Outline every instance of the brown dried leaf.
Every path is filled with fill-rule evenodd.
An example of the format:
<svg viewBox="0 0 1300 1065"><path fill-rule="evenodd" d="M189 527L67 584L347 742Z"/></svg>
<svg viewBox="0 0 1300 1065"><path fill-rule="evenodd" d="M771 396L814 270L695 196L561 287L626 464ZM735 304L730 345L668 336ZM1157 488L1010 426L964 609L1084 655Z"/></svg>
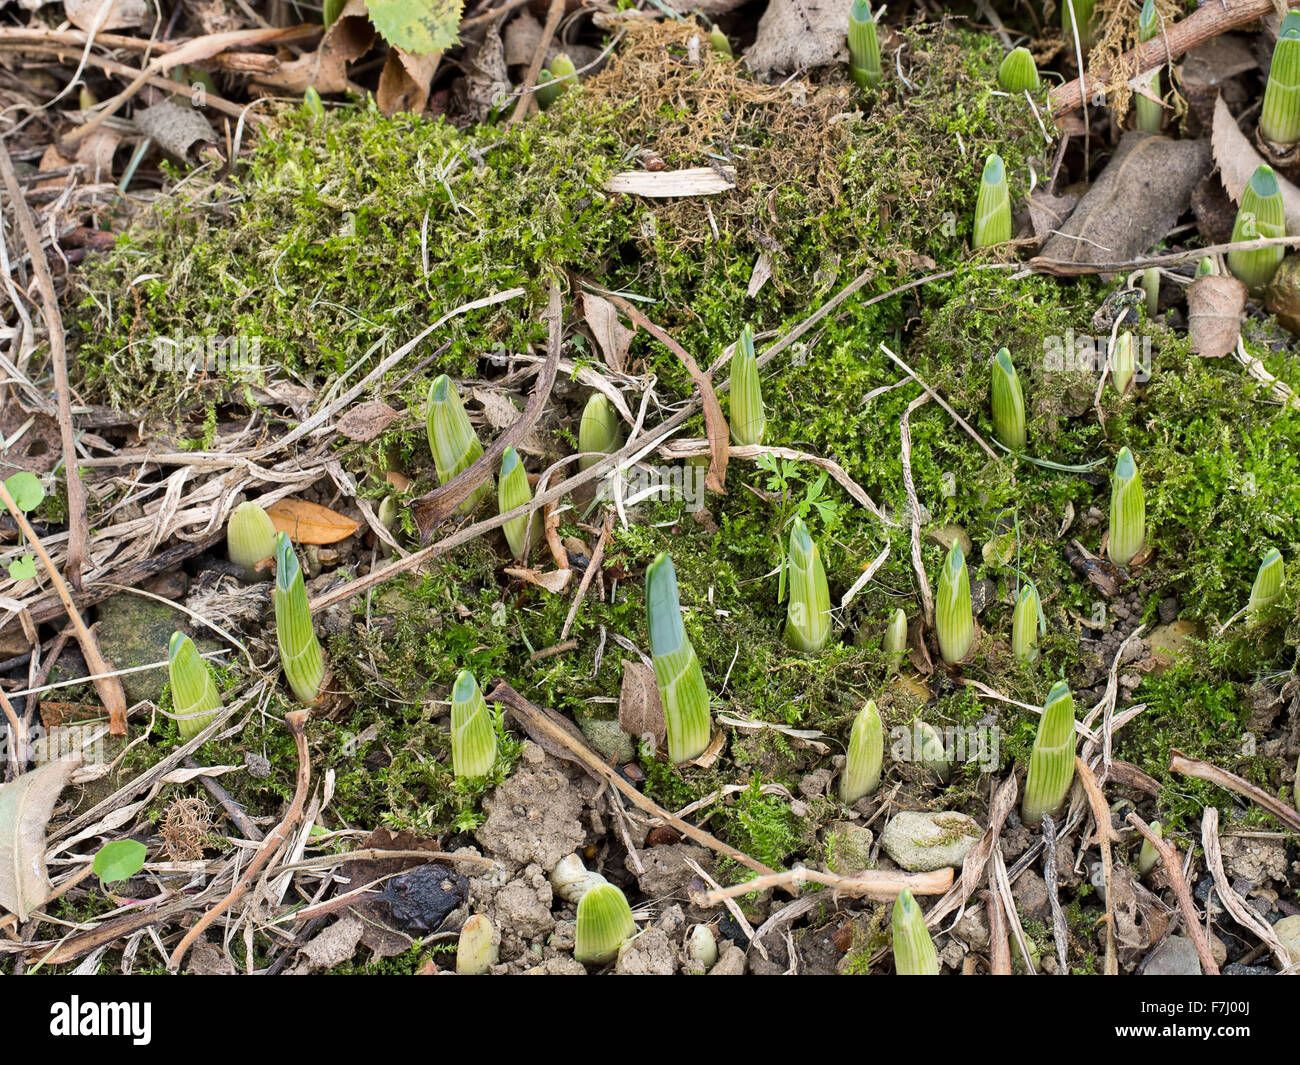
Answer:
<svg viewBox="0 0 1300 1065"><path fill-rule="evenodd" d="M24 920L47 899L52 890L45 863L46 827L59 795L80 762L80 755L75 754L46 764L0 787L0 906Z"/></svg>
<svg viewBox="0 0 1300 1065"><path fill-rule="evenodd" d="M636 331L624 326L619 319L617 311L610 302L595 294L583 292L584 317L607 365L615 372L624 373L628 349Z"/></svg>
<svg viewBox="0 0 1300 1065"><path fill-rule="evenodd" d="M649 198L670 198L703 195L712 195L729 191L735 187L735 169L730 167L721 167L718 171L708 166L678 170L652 172L641 170L627 171L613 175L604 182L605 191L637 195Z"/></svg>
<svg viewBox="0 0 1300 1065"><path fill-rule="evenodd" d="M134 114L134 120L138 128L169 155L180 161L189 163L195 160L195 147L216 143L216 135L209 123L196 108L179 105L170 100L165 100Z"/></svg>
<svg viewBox="0 0 1300 1065"><path fill-rule="evenodd" d="M619 701L619 724L623 730L644 743L649 742L655 751L666 742L665 715L653 670L642 663L621 659L623 673Z"/></svg>
<svg viewBox="0 0 1300 1065"><path fill-rule="evenodd" d="M147 0L64 0L64 11L69 21L82 31L106 32L126 28L142 27L152 21L153 15ZM101 21L96 22L100 17L100 9L107 6L109 10Z"/></svg>
<svg viewBox="0 0 1300 1065"><path fill-rule="evenodd" d="M846 61L848 57L844 26L845 14L843 5L832 0L771 0L758 23L756 39L746 53L747 64L758 74L765 75L777 70L788 73Z"/></svg>
<svg viewBox="0 0 1300 1065"><path fill-rule="evenodd" d="M518 567L506 567L504 572L508 575L542 588L549 592L557 594L563 591L567 586L573 575L573 571L569 569L563 569L552 571L542 571L530 568Z"/></svg>
<svg viewBox="0 0 1300 1065"><path fill-rule="evenodd" d="M321 505L287 497L276 502L266 509L276 530L285 532L295 544L326 545L339 542L354 534L360 527L360 523Z"/></svg>
<svg viewBox="0 0 1300 1065"><path fill-rule="evenodd" d="M1078 197L1071 194L1056 196L1040 185L1029 197L1028 208L1032 229L1036 238L1040 241L1046 240L1061 227L1074 209L1078 202Z"/></svg>
<svg viewBox="0 0 1300 1065"><path fill-rule="evenodd" d="M1192 282L1187 291L1189 336L1194 350L1203 357L1218 358L1229 354L1235 350L1239 336L1247 298L1247 288L1236 278L1220 275L1205 275Z"/></svg>
<svg viewBox="0 0 1300 1065"><path fill-rule="evenodd" d="M1239 128L1226 103L1220 97L1215 104L1212 137L1214 159L1219 168L1221 181L1234 202L1239 204L1246 185L1255 171L1264 161ZM1291 235L1300 234L1300 189L1278 173L1277 178L1284 200L1286 232Z"/></svg>
<svg viewBox="0 0 1300 1065"><path fill-rule="evenodd" d="M430 94L430 85L439 65L442 52L423 55L413 54L395 46L390 50L381 73L376 93L376 100L382 113L389 116L402 112L420 114L425 110Z"/></svg>
<svg viewBox="0 0 1300 1065"><path fill-rule="evenodd" d="M372 400L353 407L343 414L336 424L337 431L342 435L359 442L367 442L375 438L388 428L391 423L400 417L399 413L382 400Z"/></svg>

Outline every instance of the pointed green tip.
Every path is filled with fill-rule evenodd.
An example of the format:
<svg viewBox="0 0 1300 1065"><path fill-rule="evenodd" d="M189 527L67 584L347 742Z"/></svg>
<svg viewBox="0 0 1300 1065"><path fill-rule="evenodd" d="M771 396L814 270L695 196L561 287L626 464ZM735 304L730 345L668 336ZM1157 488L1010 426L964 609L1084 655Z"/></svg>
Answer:
<svg viewBox="0 0 1300 1065"><path fill-rule="evenodd" d="M501 473L503 477L510 472L519 464L520 460L516 449L512 446L506 448L502 456L501 465Z"/></svg>
<svg viewBox="0 0 1300 1065"><path fill-rule="evenodd" d="M1073 700L1072 693L1067 681L1056 681L1050 690L1044 705L1045 707L1049 707L1058 702L1065 699Z"/></svg>
<svg viewBox="0 0 1300 1065"><path fill-rule="evenodd" d="M751 324L746 324L743 328L738 343L738 353L750 358L754 354L753 331Z"/></svg>
<svg viewBox="0 0 1300 1065"><path fill-rule="evenodd" d="M1115 476L1122 479L1131 479L1136 473L1136 464L1133 455L1127 447L1123 447L1117 457L1115 469Z"/></svg>
<svg viewBox="0 0 1300 1065"><path fill-rule="evenodd" d="M1006 347L1002 347L997 353L995 357L995 361L1002 371L1011 376L1015 376L1015 369L1009 351Z"/></svg>
<svg viewBox="0 0 1300 1065"><path fill-rule="evenodd" d="M1158 24L1158 15L1155 7L1154 0L1146 0L1139 15L1139 32L1144 42L1152 36Z"/></svg>
<svg viewBox="0 0 1300 1065"><path fill-rule="evenodd" d="M173 634L169 642L169 662L174 662L188 641L188 637L178 629Z"/></svg>
<svg viewBox="0 0 1300 1065"><path fill-rule="evenodd" d="M476 679L472 672L467 669L462 669L458 674L454 683L452 697L455 702L466 702L473 698L478 687Z"/></svg>
<svg viewBox="0 0 1300 1065"><path fill-rule="evenodd" d="M448 376L444 374L438 377L432 384L429 395L429 400L430 404L446 402L450 387L450 380Z"/></svg>
<svg viewBox="0 0 1300 1065"><path fill-rule="evenodd" d="M1250 180L1250 186L1255 195L1262 199L1269 198L1276 195L1280 195L1280 186L1274 170L1268 164L1261 164L1255 171Z"/></svg>
<svg viewBox="0 0 1300 1065"><path fill-rule="evenodd" d="M1031 583L1027 583L1021 591L1018 598L1018 602L1025 603L1032 601L1032 597L1037 597L1036 587Z"/></svg>
<svg viewBox="0 0 1300 1065"><path fill-rule="evenodd" d="M872 15L872 9L868 0L854 0L851 10L851 17L854 21L861 22L865 22L874 21Z"/></svg>
<svg viewBox="0 0 1300 1065"><path fill-rule="evenodd" d="M955 574L965 565L963 552L959 540L955 540L949 552L945 561L945 566Z"/></svg>
<svg viewBox="0 0 1300 1065"><path fill-rule="evenodd" d="M982 175L982 180L985 184L996 185L1001 183L1005 176L1005 166L1000 156L995 153L988 156Z"/></svg>
<svg viewBox="0 0 1300 1065"><path fill-rule="evenodd" d="M1263 557L1261 563L1261 568L1269 567L1278 564L1281 560L1281 555L1278 549L1272 547Z"/></svg>
<svg viewBox="0 0 1300 1065"><path fill-rule="evenodd" d="M290 537L283 531L279 531L276 536L275 546L276 556L276 578L278 586L287 588L300 568Z"/></svg>
<svg viewBox="0 0 1300 1065"><path fill-rule="evenodd" d="M1283 20L1280 27L1278 37L1279 41L1284 40L1295 40L1300 39L1300 12L1292 11Z"/></svg>
<svg viewBox="0 0 1300 1065"><path fill-rule="evenodd" d="M802 518L796 516L791 529L791 546L806 554L810 554L813 547L811 537L807 527Z"/></svg>
<svg viewBox="0 0 1300 1065"><path fill-rule="evenodd" d="M550 68L555 77L558 78L574 74L576 69L570 57L563 53L559 53L551 62Z"/></svg>
<svg viewBox="0 0 1300 1065"><path fill-rule="evenodd" d="M911 918L914 911L918 911L919 907L913 895L909 889L903 888L897 896L894 909L894 921L905 921Z"/></svg>
<svg viewBox="0 0 1300 1065"><path fill-rule="evenodd" d="M675 569L670 553L660 553L647 569L645 578L648 625L652 655L671 653L681 645L684 635Z"/></svg>

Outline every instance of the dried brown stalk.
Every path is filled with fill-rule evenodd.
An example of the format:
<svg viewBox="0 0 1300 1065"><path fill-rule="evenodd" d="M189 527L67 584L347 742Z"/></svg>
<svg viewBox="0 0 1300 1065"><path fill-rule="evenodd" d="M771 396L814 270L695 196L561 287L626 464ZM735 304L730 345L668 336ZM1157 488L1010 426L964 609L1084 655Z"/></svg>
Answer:
<svg viewBox="0 0 1300 1065"><path fill-rule="evenodd" d="M1113 894L1111 890L1112 876L1112 860L1111 843L1117 840L1111 822L1111 814L1100 785L1092 771L1083 759L1075 756L1076 772L1082 783L1093 813L1097 838L1102 857L1105 889L1105 918L1106 928L1104 970L1105 975L1119 975L1114 932Z"/></svg>
<svg viewBox="0 0 1300 1065"><path fill-rule="evenodd" d="M1176 749L1171 754L1170 769L1174 772L1204 780L1243 796L1263 808L1292 829L1300 832L1300 813L1296 810L1241 778L1206 762L1185 755Z"/></svg>
<svg viewBox="0 0 1300 1065"><path fill-rule="evenodd" d="M1127 819L1156 850L1159 854L1176 896L1184 922L1196 948L1203 972L1207 975L1219 975L1219 968L1214 958L1205 932L1200 923L1193 899L1182 871L1179 853L1172 843L1153 832L1148 824L1135 813L1130 813Z"/></svg>
<svg viewBox="0 0 1300 1065"><path fill-rule="evenodd" d="M921 873L911 873L895 870L867 870L847 877L806 868L798 868L793 870L760 875L742 883L713 891L704 896L704 903L711 906L739 896L772 888L797 889L808 883L816 883L831 887L844 894L880 901L893 901L904 888L916 895L938 895L952 888L954 874L951 868Z"/></svg>

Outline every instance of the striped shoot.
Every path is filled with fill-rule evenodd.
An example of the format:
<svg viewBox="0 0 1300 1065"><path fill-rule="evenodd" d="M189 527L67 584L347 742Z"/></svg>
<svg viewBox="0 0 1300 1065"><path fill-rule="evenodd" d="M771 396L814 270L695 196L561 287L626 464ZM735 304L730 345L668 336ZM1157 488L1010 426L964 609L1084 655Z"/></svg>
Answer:
<svg viewBox="0 0 1300 1065"><path fill-rule="evenodd" d="M765 428L765 417L759 376L754 349L752 328L747 324L742 331L731 362L730 393L730 424L732 443L741 446L761 444Z"/></svg>
<svg viewBox="0 0 1300 1065"><path fill-rule="evenodd" d="M511 446L506 449L502 457L500 476L498 480L498 514L504 514L531 501L532 493L525 468L515 448ZM534 521L537 511L505 522L502 529L513 556L521 563L525 561L530 550Z"/></svg>
<svg viewBox="0 0 1300 1065"><path fill-rule="evenodd" d="M675 764L689 761L704 753L710 741L711 723L708 693L697 656L683 626L675 571L671 557L662 552L649 566L646 573L646 596L649 634L653 669L665 714L666 736L670 760Z"/></svg>
<svg viewBox="0 0 1300 1065"><path fill-rule="evenodd" d="M1020 592L1013 612L1011 641L1013 654L1017 661L1026 664L1032 663L1038 656L1038 648L1039 638L1045 628L1040 598L1034 583L1027 580Z"/></svg>
<svg viewBox="0 0 1300 1065"><path fill-rule="evenodd" d="M496 761L496 736L493 720L473 673L468 670L461 670L453 685L451 705L451 736L453 771L457 779L486 777Z"/></svg>
<svg viewBox="0 0 1300 1065"><path fill-rule="evenodd" d="M1034 58L1027 48L1021 46L1012 50L1003 60L998 70L997 79L999 88L1006 92L1018 94L1024 91L1037 92L1040 86L1040 79Z"/></svg>
<svg viewBox="0 0 1300 1065"><path fill-rule="evenodd" d="M1151 96L1149 97L1140 92L1135 94L1136 129L1159 134L1163 126L1164 118L1164 108L1159 100L1150 97L1161 97L1161 87L1159 67L1148 75L1142 86ZM1160 20L1153 0L1146 0L1139 15L1138 38L1140 43L1144 43L1154 38L1160 32Z"/></svg>
<svg viewBox="0 0 1300 1065"><path fill-rule="evenodd" d="M1112 486L1107 553L1110 560L1120 566L1128 566L1141 550L1145 541L1145 506L1142 482L1136 463L1129 449L1125 447L1120 450L1112 477Z"/></svg>
<svg viewBox="0 0 1300 1065"><path fill-rule="evenodd" d="M252 502L243 502L231 513L227 526L227 548L229 561L251 577L264 576L260 571L269 569L269 561L274 558L276 531L270 517L263 508Z"/></svg>
<svg viewBox="0 0 1300 1065"><path fill-rule="evenodd" d="M991 154L987 159L982 174L977 195L973 235L974 247L978 249L1006 242L1011 239L1011 215L1009 191L1004 162L998 154Z"/></svg>
<svg viewBox="0 0 1300 1065"><path fill-rule="evenodd" d="M1257 625L1262 619L1263 612L1281 595L1284 576L1284 563L1280 552L1274 548L1265 554L1253 583L1247 610L1248 625Z"/></svg>
<svg viewBox="0 0 1300 1065"><path fill-rule="evenodd" d="M883 758L883 725L875 701L868 700L856 716L851 731L846 761L840 780L839 789L840 798L847 805L852 805L863 797L872 793L880 786Z"/></svg>
<svg viewBox="0 0 1300 1065"><path fill-rule="evenodd" d="M974 621L968 571L959 541L955 540L946 557L939 581L935 607L935 621L942 660L951 665L959 663L969 655L974 638Z"/></svg>
<svg viewBox="0 0 1300 1065"><path fill-rule="evenodd" d="M939 973L937 953L922 911L909 889L903 888L898 895L893 909L891 926L895 968L895 974L933 976Z"/></svg>
<svg viewBox="0 0 1300 1065"><path fill-rule="evenodd" d="M579 451L584 454L579 460L579 470L584 470L601 461L604 456L616 452L622 448L624 439L617 414L607 397L599 392L594 392L589 398L583 410L579 428Z"/></svg>
<svg viewBox="0 0 1300 1065"><path fill-rule="evenodd" d="M440 484L445 484L464 471L483 455L483 447L470 423L458 392L446 374L439 376L430 387L426 411L426 428L428 441ZM490 477L472 493L458 508L458 513L467 514L492 491Z"/></svg>
<svg viewBox="0 0 1300 1065"><path fill-rule="evenodd" d="M276 625L276 636L280 659L288 683L296 698L306 705L316 701L325 671L323 653L314 631L301 567L286 532L278 532L276 539L276 579L272 594Z"/></svg>
<svg viewBox="0 0 1300 1065"><path fill-rule="evenodd" d="M169 677L173 709L176 716L178 732L182 741L188 741L204 729L223 707L223 702L208 664L201 656L192 640L179 630L172 634L169 645Z"/></svg>
<svg viewBox="0 0 1300 1065"><path fill-rule="evenodd" d="M813 542L803 519L795 517L789 540L788 561L790 592L785 630L785 641L796 650L811 653L819 652L830 638L831 624L829 593L827 581L817 545Z"/></svg>
<svg viewBox="0 0 1300 1065"><path fill-rule="evenodd" d="M615 885L606 882L594 886L583 895L577 906L574 958L579 962L599 965L606 964L616 958L620 949L636 932L636 926L628 903L622 891Z"/></svg>
<svg viewBox="0 0 1300 1065"><path fill-rule="evenodd" d="M1075 769L1075 705L1069 686L1062 680L1053 685L1046 700L1031 754L1022 807L1022 822L1028 826L1037 826L1045 814L1052 815L1060 809L1073 782Z"/></svg>
<svg viewBox="0 0 1300 1065"><path fill-rule="evenodd" d="M1079 49L1086 53L1091 44L1093 16L1096 0L1062 0L1062 18L1063 34L1069 53L1074 54L1077 27L1077 41Z"/></svg>
<svg viewBox="0 0 1300 1065"><path fill-rule="evenodd" d="M1024 395L1007 347L1002 347L994 358L991 374L991 407L995 433L1002 444L1012 451L1022 451L1025 447L1027 438L1026 433Z"/></svg>
<svg viewBox="0 0 1300 1065"><path fill-rule="evenodd" d="M907 618L903 608L898 608L891 617L887 627L884 639L884 649L889 658L889 670L894 671L900 668L906 651L907 641Z"/></svg>
<svg viewBox="0 0 1300 1065"><path fill-rule="evenodd" d="M1281 146L1290 145L1300 140L1300 13L1291 12L1282 21L1274 49L1259 122L1259 132L1265 140Z"/></svg>
<svg viewBox="0 0 1300 1065"><path fill-rule="evenodd" d="M1117 393L1122 397L1128 392L1136 371L1136 346L1132 333L1127 330L1118 336L1110 351L1110 361L1111 377Z"/></svg>
<svg viewBox="0 0 1300 1065"><path fill-rule="evenodd" d="M1137 860L1136 867L1139 876L1144 877L1154 869L1159 860L1159 853L1151 842L1144 836ZM1163 839L1163 831L1160 821L1153 821L1149 826L1153 834Z"/></svg>
<svg viewBox="0 0 1300 1065"><path fill-rule="evenodd" d="M1243 193L1231 236L1232 242L1285 236L1285 209L1280 186L1275 173L1267 164L1261 164L1254 172ZM1227 257L1228 270L1253 292L1263 289L1271 280L1285 253L1283 246L1270 246L1261 248L1229 251Z"/></svg>
<svg viewBox="0 0 1300 1065"><path fill-rule="evenodd" d="M877 29L868 0L854 0L849 14L848 39L850 58L850 74L857 85L864 90L874 88L882 79L882 66Z"/></svg>

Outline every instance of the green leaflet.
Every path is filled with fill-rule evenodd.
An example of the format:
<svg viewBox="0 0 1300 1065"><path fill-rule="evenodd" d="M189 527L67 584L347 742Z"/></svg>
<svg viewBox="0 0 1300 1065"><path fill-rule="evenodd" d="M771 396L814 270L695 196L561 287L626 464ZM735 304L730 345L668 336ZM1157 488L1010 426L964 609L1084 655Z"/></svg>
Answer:
<svg viewBox="0 0 1300 1065"><path fill-rule="evenodd" d="M696 758L706 750L711 738L711 722L708 693L695 651L685 633L681 615L675 571L670 555L660 554L648 568L646 574L647 616L653 669L664 709L669 757L676 764Z"/></svg>
<svg viewBox="0 0 1300 1065"><path fill-rule="evenodd" d="M974 637L974 627L968 571L959 542L954 541L945 561L939 580L935 609L936 630L942 658L949 664L959 663L968 656Z"/></svg>
<svg viewBox="0 0 1300 1065"><path fill-rule="evenodd" d="M1274 49L1259 122L1259 131L1264 139L1280 145L1289 145L1300 139L1300 14L1291 11L1283 20Z"/></svg>
<svg viewBox="0 0 1300 1065"><path fill-rule="evenodd" d="M451 706L451 731L453 770L456 778L477 778L487 776L496 760L496 737L492 717L474 676L469 670L461 670L453 686Z"/></svg>
<svg viewBox="0 0 1300 1065"><path fill-rule="evenodd" d="M532 500L532 492L525 469L514 447L508 447L503 454L498 485L498 514L504 514ZM502 528L513 556L521 563L526 560L531 544L534 514L525 515L505 523Z"/></svg>
<svg viewBox="0 0 1300 1065"><path fill-rule="evenodd" d="M207 662L201 657L192 639L178 631L173 633L169 645L169 679L173 706L180 738L184 741L191 739L206 727L223 707L223 702Z"/></svg>
<svg viewBox="0 0 1300 1065"><path fill-rule="evenodd" d="M1127 566L1142 549L1145 539L1145 505L1141 478L1134 459L1128 448L1124 446L1119 453L1113 474L1107 556L1119 566Z"/></svg>
<svg viewBox="0 0 1300 1065"><path fill-rule="evenodd" d="M747 324L743 329L731 362L730 395L730 425L732 442L740 446L760 444L762 440L766 422L761 391L761 387L754 349L752 328Z"/></svg>
<svg viewBox="0 0 1300 1065"><path fill-rule="evenodd" d="M867 700L855 719L851 731L845 767L840 777L839 792L841 800L848 806L879 788L883 758L883 726L875 701Z"/></svg>
<svg viewBox="0 0 1300 1065"><path fill-rule="evenodd" d="M974 247L979 249L1011 240L1011 217L1009 191L1004 163L1000 156L993 154L988 157L981 177L976 203L973 239Z"/></svg>
<svg viewBox="0 0 1300 1065"><path fill-rule="evenodd" d="M276 538L277 572L272 597L276 621L276 634L281 663L288 683L296 698L307 705L316 701L324 674L324 658L314 630L300 565L287 535L281 531Z"/></svg>
<svg viewBox="0 0 1300 1065"><path fill-rule="evenodd" d="M893 909L891 927L896 975L938 975L939 969L936 949L925 922L924 914L909 889L903 888L898 895Z"/></svg>
<svg viewBox="0 0 1300 1065"><path fill-rule="evenodd" d="M1023 392L1007 347L1002 347L994 358L991 375L991 408L995 431L998 438L1005 447L1014 452L1024 450L1027 441Z"/></svg>

